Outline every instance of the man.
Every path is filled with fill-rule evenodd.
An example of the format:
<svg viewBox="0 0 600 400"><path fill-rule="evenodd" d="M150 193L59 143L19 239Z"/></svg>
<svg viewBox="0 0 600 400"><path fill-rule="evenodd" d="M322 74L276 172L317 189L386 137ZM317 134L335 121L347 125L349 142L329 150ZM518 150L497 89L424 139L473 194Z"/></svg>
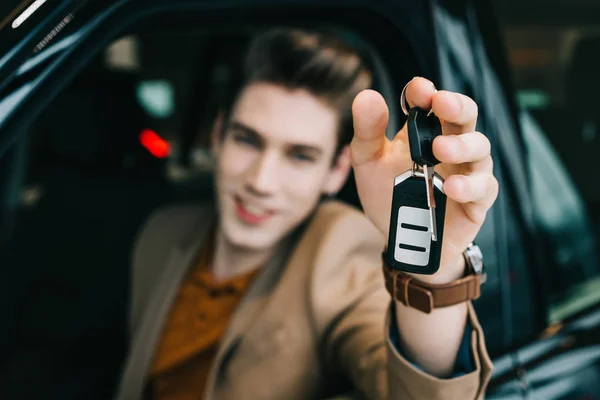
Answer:
<svg viewBox="0 0 600 400"><path fill-rule="evenodd" d="M434 399L481 399L491 371L480 326L468 301L426 312L400 301L391 301L383 282L381 256L388 234L393 178L411 167L405 126L391 143L383 136L389 114L382 96L368 89L372 77L356 52L332 38L297 30L273 30L257 36L247 54L242 81L224 105L212 139L215 158L216 195L214 204L181 206L159 211L150 219L139 236L133 262L132 346L120 388L119 399L151 398L156 399L197 399L201 398L268 399L320 398L335 391L352 392L371 398ZM493 176L489 143L483 134L473 132L477 117L477 105L466 96L437 90L430 81L417 77L406 88L408 103L432 111L443 121L444 135L433 142L434 155L442 162L436 169L446 180L444 188L448 198L440 271L432 276L414 275L409 278L422 285L454 283L466 273L463 252L473 240L497 194L497 183ZM353 166L365 215L336 201L325 200L341 188Z"/></svg>

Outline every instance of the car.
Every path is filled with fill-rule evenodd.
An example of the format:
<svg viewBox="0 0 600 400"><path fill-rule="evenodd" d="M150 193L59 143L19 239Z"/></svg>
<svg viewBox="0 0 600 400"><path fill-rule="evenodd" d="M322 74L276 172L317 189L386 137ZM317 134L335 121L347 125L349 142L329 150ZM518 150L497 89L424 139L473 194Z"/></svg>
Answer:
<svg viewBox="0 0 600 400"><path fill-rule="evenodd" d="M486 334L486 342L495 367L486 398L600 398L598 336L600 324L596 233L580 187L575 184L555 144L532 113L519 102L494 5L488 1L369 0L337 1L196 0L38 1L10 4L0 22L0 257L7 301L2 301L0 398L105 399L113 396L128 346L127 313L129 290L129 253L139 227L153 210L176 201L200 200L212 195L211 162L205 137L214 120L221 87L236 74L240 53L252 31L274 25L325 27L355 43L370 61L375 73L375 88L382 93L391 109L387 136L392 137L405 120L398 103L403 85L415 75L428 77L440 88L467 93L478 102L480 113L478 128L490 138L501 193L476 240L484 254L487 277L482 296L474 303ZM361 208L352 178L339 196L342 200Z"/></svg>

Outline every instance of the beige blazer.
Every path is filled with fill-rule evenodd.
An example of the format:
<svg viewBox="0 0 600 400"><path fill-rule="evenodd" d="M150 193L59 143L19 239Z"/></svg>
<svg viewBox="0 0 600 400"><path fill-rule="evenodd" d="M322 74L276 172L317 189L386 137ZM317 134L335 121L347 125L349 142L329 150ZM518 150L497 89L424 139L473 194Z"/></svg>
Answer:
<svg viewBox="0 0 600 400"><path fill-rule="evenodd" d="M486 352L483 333L470 304L469 319L474 328L470 341L476 368L474 372L450 380L439 379L422 372L398 354L387 334L390 298L384 287L380 258L385 240L363 213L337 202L329 201L319 206L310 220L285 240L270 263L260 272L239 306L221 343L206 386L205 399L316 399L326 397L330 388L340 386L353 397L376 399L481 399L493 367ZM210 205L171 207L153 214L139 236L133 257L131 317L131 350L125 366L117 398L121 400L140 400L161 329L184 276L205 239L215 211Z"/></svg>

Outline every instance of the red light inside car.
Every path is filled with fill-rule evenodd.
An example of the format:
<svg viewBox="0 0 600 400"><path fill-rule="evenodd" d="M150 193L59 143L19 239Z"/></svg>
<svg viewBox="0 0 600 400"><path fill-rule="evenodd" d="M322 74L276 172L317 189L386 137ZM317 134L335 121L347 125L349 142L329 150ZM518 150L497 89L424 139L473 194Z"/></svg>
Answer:
<svg viewBox="0 0 600 400"><path fill-rule="evenodd" d="M169 156L171 152L171 147L169 143L162 138L155 132L149 129L145 129L140 133L139 138L140 144L150 152L154 156L158 158L165 158Z"/></svg>

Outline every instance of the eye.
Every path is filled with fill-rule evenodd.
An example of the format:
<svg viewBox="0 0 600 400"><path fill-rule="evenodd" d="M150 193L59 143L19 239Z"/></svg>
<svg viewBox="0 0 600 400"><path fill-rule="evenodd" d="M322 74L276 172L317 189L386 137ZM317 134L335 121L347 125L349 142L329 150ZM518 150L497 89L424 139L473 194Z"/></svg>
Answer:
<svg viewBox="0 0 600 400"><path fill-rule="evenodd" d="M294 151L291 153L291 157L296 161L302 162L311 163L316 161L314 156L305 152L299 151Z"/></svg>
<svg viewBox="0 0 600 400"><path fill-rule="evenodd" d="M252 135L245 132L235 131L231 133L233 140L237 143L239 143L249 145L253 147L260 147L260 143L257 139L257 138Z"/></svg>

